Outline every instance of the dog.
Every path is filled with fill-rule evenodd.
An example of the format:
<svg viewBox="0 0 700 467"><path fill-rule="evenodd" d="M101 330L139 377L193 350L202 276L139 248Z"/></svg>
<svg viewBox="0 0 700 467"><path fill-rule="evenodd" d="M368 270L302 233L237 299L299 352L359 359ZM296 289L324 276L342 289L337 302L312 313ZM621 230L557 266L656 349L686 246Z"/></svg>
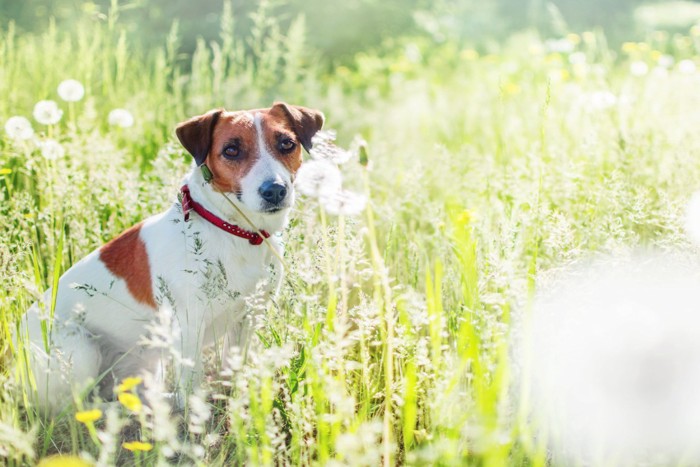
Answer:
<svg viewBox="0 0 700 467"><path fill-rule="evenodd" d="M323 127L324 114L317 110L276 102L269 108L240 111L213 110L177 125L177 138L194 159L193 169L186 175L177 201L166 211L133 226L75 264L59 278L51 320L52 290L47 291L42 303L36 303L23 315L14 346L21 340L33 380L30 391L38 409L53 414L71 402L75 393L96 384L103 398L113 398L114 385L125 378L145 373L163 374L163 350L145 343L155 322L169 323L175 353L187 364L174 364L176 405L182 409L186 394L198 385L203 375L201 350L223 340L222 361L231 345L245 345L251 328L245 299L256 293L273 294L278 291L281 278L282 233L295 197L293 181L303 159L302 150L310 151L313 136Z"/></svg>

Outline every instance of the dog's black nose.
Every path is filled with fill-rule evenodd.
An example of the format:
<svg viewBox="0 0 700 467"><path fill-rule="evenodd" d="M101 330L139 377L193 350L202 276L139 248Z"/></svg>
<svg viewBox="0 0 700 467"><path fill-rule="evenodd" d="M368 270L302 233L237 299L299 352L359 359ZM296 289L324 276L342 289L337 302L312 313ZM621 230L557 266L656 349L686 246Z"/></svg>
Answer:
<svg viewBox="0 0 700 467"><path fill-rule="evenodd" d="M281 203L287 194L287 190L285 185L275 182L271 181L267 181L262 184L259 189L259 192L262 198L269 203L276 205Z"/></svg>

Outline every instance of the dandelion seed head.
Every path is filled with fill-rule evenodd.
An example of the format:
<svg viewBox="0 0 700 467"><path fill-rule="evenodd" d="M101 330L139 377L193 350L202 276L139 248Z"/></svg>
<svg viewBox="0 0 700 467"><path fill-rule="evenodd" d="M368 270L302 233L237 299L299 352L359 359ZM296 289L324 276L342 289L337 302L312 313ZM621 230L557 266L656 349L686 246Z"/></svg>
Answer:
<svg viewBox="0 0 700 467"><path fill-rule="evenodd" d="M120 108L111 110L108 116L108 121L109 125L118 127L127 128L133 126L134 122L134 117L128 110Z"/></svg>
<svg viewBox="0 0 700 467"><path fill-rule="evenodd" d="M30 139L34 135L34 131L29 120L27 118L20 116L13 116L7 120L4 127L7 134L12 140L18 141L22 141Z"/></svg>
<svg viewBox="0 0 700 467"><path fill-rule="evenodd" d="M697 447L696 434L700 428L700 373L700 314L698 308L700 268L685 261L644 254L624 260L607 260L571 271L548 289L541 292L534 306L529 350L532 372L531 378L535 417L549 435L556 455L564 459L564 465L582 462L600 465L614 461L626 466L652 458L666 465L683 460L692 463L700 461L700 451Z"/></svg>
<svg viewBox="0 0 700 467"><path fill-rule="evenodd" d="M38 144L42 155L45 159L53 161L62 158L65 154L65 150L63 146L57 141L52 139L48 139L40 142Z"/></svg>
<svg viewBox="0 0 700 467"><path fill-rule="evenodd" d="M308 152L312 158L318 160L328 160L340 166L352 158L352 152L344 149L335 144L336 134L335 130L320 130L312 139L313 148Z"/></svg>
<svg viewBox="0 0 700 467"><path fill-rule="evenodd" d="M82 84L78 81L74 79L69 79L61 82L58 86L57 91L59 95L64 101L69 102L76 102L81 100L84 96L85 90Z"/></svg>
<svg viewBox="0 0 700 467"><path fill-rule="evenodd" d="M51 100L43 100L36 103L33 110L33 115L36 121L45 125L53 125L59 122L62 118L63 112L58 106L56 102Z"/></svg>
<svg viewBox="0 0 700 467"><path fill-rule="evenodd" d="M300 193L308 196L317 197L324 193L338 191L342 183L342 177L338 167L334 164L326 160L321 159L319 160L313 160L303 163L297 173L295 186Z"/></svg>
<svg viewBox="0 0 700 467"><path fill-rule="evenodd" d="M322 192L319 199L324 209L331 215L354 216L362 212L366 206L367 200L366 196L362 194L343 189L333 192Z"/></svg>

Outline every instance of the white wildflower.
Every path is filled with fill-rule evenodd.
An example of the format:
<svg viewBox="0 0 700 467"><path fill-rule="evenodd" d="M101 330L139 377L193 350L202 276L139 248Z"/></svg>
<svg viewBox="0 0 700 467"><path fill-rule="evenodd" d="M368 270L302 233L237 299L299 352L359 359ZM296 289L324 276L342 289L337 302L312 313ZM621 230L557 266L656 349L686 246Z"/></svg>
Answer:
<svg viewBox="0 0 700 467"><path fill-rule="evenodd" d="M608 260L571 272L538 298L534 307L528 351L521 353L531 358L531 376L535 418L553 442L554 464L569 465L634 465L654 458L654 465L671 465L680 462L690 465L700 462L700 452L696 436L700 429L700 372L700 317L698 310L700 268L682 259L646 255L622 261Z"/></svg>
<svg viewBox="0 0 700 467"><path fill-rule="evenodd" d="M108 116L108 123L113 126L118 126L123 128L127 128L133 126L134 122L134 117L128 110L120 108L111 110Z"/></svg>
<svg viewBox="0 0 700 467"><path fill-rule="evenodd" d="M324 193L331 193L340 190L342 182L342 177L340 172L336 165L323 159L313 160L303 163L297 173L295 185L299 192L305 195L317 197Z"/></svg>
<svg viewBox="0 0 700 467"><path fill-rule="evenodd" d="M685 59L685 60L680 61L677 66L677 68L680 73L687 74L694 74L696 71L697 67L694 61L689 59Z"/></svg>
<svg viewBox="0 0 700 467"><path fill-rule="evenodd" d="M65 155L65 150L63 146L57 141L52 139L48 139L38 143L42 155L45 159L50 160L55 160L61 158Z"/></svg>
<svg viewBox="0 0 700 467"><path fill-rule="evenodd" d="M333 130L321 130L312 139L313 148L308 152L313 159L322 160L328 160L336 164L341 165L346 162L352 157L352 153L338 146L334 143L336 138L336 132Z"/></svg>
<svg viewBox="0 0 700 467"><path fill-rule="evenodd" d="M14 116L9 118L5 124L5 130L8 136L12 139L18 141L26 140L30 138L34 135L34 131L29 120L27 118L20 116Z"/></svg>
<svg viewBox="0 0 700 467"><path fill-rule="evenodd" d="M320 194L320 201L325 210L329 213L333 215L353 216L358 214L363 211L367 203L367 199L365 195L346 190L340 190L333 192L325 192Z"/></svg>
<svg viewBox="0 0 700 467"><path fill-rule="evenodd" d="M64 101L69 102L76 102L81 100L84 96L85 90L82 84L78 81L74 79L69 79L61 82L58 87L57 91L59 95Z"/></svg>
<svg viewBox="0 0 700 467"><path fill-rule="evenodd" d="M569 55L568 59L570 64L575 65L582 65L586 63L587 59L586 54L583 52L574 52Z"/></svg>
<svg viewBox="0 0 700 467"><path fill-rule="evenodd" d="M630 73L634 76L642 76L646 75L649 71L649 67L646 62L642 61L635 61L630 64L630 69L629 67Z"/></svg>
<svg viewBox="0 0 700 467"><path fill-rule="evenodd" d="M583 95L581 99L584 105L588 110L595 111L605 110L615 106L618 100L616 96L609 91L594 91Z"/></svg>
<svg viewBox="0 0 700 467"><path fill-rule="evenodd" d="M203 434L205 431L205 423L211 418L211 410L205 399L205 394L201 389L189 396L189 432L195 434Z"/></svg>
<svg viewBox="0 0 700 467"><path fill-rule="evenodd" d="M58 123L61 119L63 112L58 106L56 102L51 100L43 100L36 103L33 110L33 117L40 123L46 125L52 125Z"/></svg>
<svg viewBox="0 0 700 467"><path fill-rule="evenodd" d="M675 61L674 57L670 55L666 54L664 54L659 57L657 62L659 67L666 68L666 69L670 68L674 65Z"/></svg>
<svg viewBox="0 0 700 467"><path fill-rule="evenodd" d="M571 41L566 38L560 39L550 39L546 40L544 45L548 52L559 53L569 53L573 51L575 45Z"/></svg>

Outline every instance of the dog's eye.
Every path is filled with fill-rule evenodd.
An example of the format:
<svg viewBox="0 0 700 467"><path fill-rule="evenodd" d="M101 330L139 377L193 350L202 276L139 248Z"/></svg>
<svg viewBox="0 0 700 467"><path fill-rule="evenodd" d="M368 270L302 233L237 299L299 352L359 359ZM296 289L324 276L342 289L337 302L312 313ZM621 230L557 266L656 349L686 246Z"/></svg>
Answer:
<svg viewBox="0 0 700 467"><path fill-rule="evenodd" d="M292 139L288 138L283 138L279 141L278 146L279 150L286 153L291 151L295 148L296 144Z"/></svg>
<svg viewBox="0 0 700 467"><path fill-rule="evenodd" d="M238 146L239 145L229 145L224 148L223 154L225 158L230 159L234 159L238 158L240 154L240 150Z"/></svg>

